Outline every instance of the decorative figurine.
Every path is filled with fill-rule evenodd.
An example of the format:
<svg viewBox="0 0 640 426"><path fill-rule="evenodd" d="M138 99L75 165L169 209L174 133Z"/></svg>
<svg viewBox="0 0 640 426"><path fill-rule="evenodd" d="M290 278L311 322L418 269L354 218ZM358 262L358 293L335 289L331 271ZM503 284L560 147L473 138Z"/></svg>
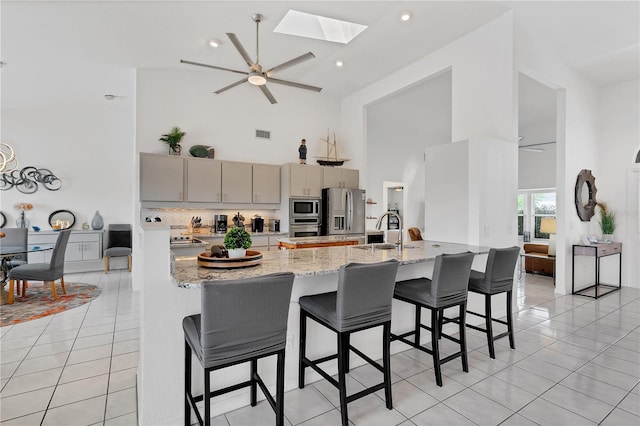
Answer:
<svg viewBox="0 0 640 426"><path fill-rule="evenodd" d="M306 139L302 139L298 150L299 152L299 158L300 164L306 164L307 150L306 143Z"/></svg>

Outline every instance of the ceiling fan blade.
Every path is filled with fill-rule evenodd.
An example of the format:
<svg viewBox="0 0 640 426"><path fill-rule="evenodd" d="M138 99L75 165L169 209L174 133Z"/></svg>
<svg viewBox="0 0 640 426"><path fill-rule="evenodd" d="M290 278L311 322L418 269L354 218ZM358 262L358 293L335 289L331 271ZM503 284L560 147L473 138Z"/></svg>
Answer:
<svg viewBox="0 0 640 426"><path fill-rule="evenodd" d="M267 85L260 85L262 86L258 86L271 103L272 104L278 103L274 97L267 87L265 86Z"/></svg>
<svg viewBox="0 0 640 426"><path fill-rule="evenodd" d="M240 42L236 35L233 33L226 33L232 43L238 51L249 67L253 70L254 64L251 58Z"/></svg>
<svg viewBox="0 0 640 426"><path fill-rule="evenodd" d="M240 84L244 83L248 81L247 78L242 78L242 79L235 82L218 90L213 93L218 94L219 94Z"/></svg>
<svg viewBox="0 0 640 426"><path fill-rule="evenodd" d="M269 75L274 72L283 70L292 66L310 59L315 58L315 55L311 52L307 53L302 55L274 67L270 69L266 72L268 76Z"/></svg>
<svg viewBox="0 0 640 426"><path fill-rule="evenodd" d="M186 64L194 65L204 67L216 69L221 70L228 71L241 74L247 75L249 74L245 71L241 71L222 67L211 65L194 62L180 59L180 62Z"/></svg>
<svg viewBox="0 0 640 426"><path fill-rule="evenodd" d="M307 85L299 83L274 78L270 77L266 77L268 82L272 82L278 84L290 86L303 89L319 92L323 89L322 88L314 86Z"/></svg>

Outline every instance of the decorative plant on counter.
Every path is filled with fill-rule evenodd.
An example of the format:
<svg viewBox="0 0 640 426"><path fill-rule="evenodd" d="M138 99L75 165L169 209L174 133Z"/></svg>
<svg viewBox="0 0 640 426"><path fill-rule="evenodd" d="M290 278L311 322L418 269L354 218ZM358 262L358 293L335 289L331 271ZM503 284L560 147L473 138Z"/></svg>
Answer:
<svg viewBox="0 0 640 426"><path fill-rule="evenodd" d="M180 143L182 139L186 134L186 133L182 131L179 127L173 127L169 133L163 135L159 140L168 144L170 149L170 154L175 155L180 155L181 151L181 147Z"/></svg>
<svg viewBox="0 0 640 426"><path fill-rule="evenodd" d="M225 236L224 241L224 247L228 250L229 258L240 258L246 256L246 250L251 246L252 242L250 234L242 227L234 227L229 230Z"/></svg>
<svg viewBox="0 0 640 426"><path fill-rule="evenodd" d="M613 236L616 226L616 213L609 209L606 202L598 202L597 205L600 209L600 216L601 218L599 222L603 236L606 239L611 240Z"/></svg>

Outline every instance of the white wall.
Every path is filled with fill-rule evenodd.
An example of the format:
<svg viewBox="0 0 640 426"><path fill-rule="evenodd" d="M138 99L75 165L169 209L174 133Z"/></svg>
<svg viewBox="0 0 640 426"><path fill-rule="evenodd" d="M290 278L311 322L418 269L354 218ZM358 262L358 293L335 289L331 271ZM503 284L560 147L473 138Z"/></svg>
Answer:
<svg viewBox="0 0 640 426"><path fill-rule="evenodd" d="M350 142L342 139L337 128L339 121L339 101L323 94L282 86L271 88L279 103L271 105L258 88L245 83L219 95L212 93L213 87L212 72L192 71L177 71L140 69L137 78L137 148L139 152L168 153L167 144L157 141L160 136L176 125L187 133L183 141L183 156L189 156L188 148L196 144L212 145L215 149L215 158L225 160L275 164L298 161L298 149L301 138L306 138L308 150L308 163L315 163L314 156L324 153L325 146L318 138L326 138L327 128L336 131L340 150L347 157L352 151ZM255 129L271 130L271 140L260 140L255 138Z"/></svg>
<svg viewBox="0 0 640 426"><path fill-rule="evenodd" d="M377 201L378 205L368 206L368 215L376 217L386 210L387 206L383 204L382 181L403 182L409 192L408 201L401 212L405 229L414 226L424 229L425 223L424 210L425 206L424 189L424 151L426 147L449 143L451 139L451 72L449 71L420 83L371 105L367 107L367 157L366 161L367 181L362 183L367 189L367 196ZM373 227L375 220L367 223L369 228Z"/></svg>
<svg viewBox="0 0 640 426"><path fill-rule="evenodd" d="M471 143L487 140L512 141L515 150L516 129L513 113L515 108L513 54L513 25L511 13L507 13L494 21L460 38L430 55L344 99L342 105L342 118L344 133L360 145L367 159L369 150L364 113L365 108L377 101L450 68L452 73L452 140L467 140ZM452 183L441 178L438 183L442 187L436 188L431 195L428 190L425 199L425 210L426 232L431 240L430 226L439 226L438 232L433 234L449 237L454 241L473 242L479 239L477 229L483 228L486 223L477 223L466 235L456 214L444 215L441 221L430 224L430 208L434 210L433 214L438 215L437 209L454 213L458 202L445 187ZM514 163L513 169L508 169L512 174L501 178L513 183L512 193L500 203L492 205L493 209L515 212L517 182L516 157L509 157ZM506 227L496 230L490 237L500 241L506 240L515 242L515 236L508 237ZM496 191L494 187L481 186L474 186L474 197L483 197L484 191ZM462 176L471 171L462 164L448 165ZM470 210L463 215L469 218L476 217L482 220L488 217L477 210ZM365 181L369 183L369 173L373 173L372 168L367 165ZM479 209L483 202L470 203L472 209ZM475 154L470 157L470 161L477 161ZM446 167L448 163L444 162L439 166ZM463 187L457 187L456 191L462 191Z"/></svg>
<svg viewBox="0 0 640 426"><path fill-rule="evenodd" d="M528 30L526 22L516 22L515 41L516 63L519 70L528 76L557 91L558 99L556 184L557 224L556 292L566 293L571 291L571 246L579 241L580 235L589 233L589 222L581 222L576 213L574 202L574 188L577 175L583 169L595 169L598 163L598 121L597 88L583 77L569 68L554 52L550 47Z"/></svg>
<svg viewBox="0 0 640 426"><path fill-rule="evenodd" d="M518 157L518 188L522 190L548 188L555 188L556 184L556 144L535 146L545 151L539 152L528 151L520 149ZM527 134L527 142L521 143L524 145L531 143L540 143L552 141L556 140L556 125L555 120L533 123L532 124L520 127L519 134Z"/></svg>
<svg viewBox="0 0 640 426"><path fill-rule="evenodd" d="M640 88L640 79L600 88L599 113L600 125L598 151L598 163L592 172L596 176L597 196L598 201L606 201L611 209L617 213L617 226L614 237L623 244L623 265L622 280L624 285L640 287L640 269L638 263L640 256L640 243L638 174L640 173L640 165L634 164L636 155L640 149L640 102L639 98ZM591 221L591 233L600 235L601 231L597 222L600 218L599 209L596 209L596 215Z"/></svg>

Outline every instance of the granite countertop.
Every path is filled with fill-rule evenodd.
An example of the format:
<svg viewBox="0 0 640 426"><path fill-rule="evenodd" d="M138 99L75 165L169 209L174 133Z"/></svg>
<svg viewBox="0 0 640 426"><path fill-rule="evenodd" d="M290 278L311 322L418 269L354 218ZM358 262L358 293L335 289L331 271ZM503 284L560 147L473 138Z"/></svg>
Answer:
<svg viewBox="0 0 640 426"><path fill-rule="evenodd" d="M291 237L285 236L277 240L280 242L294 245L301 244L316 244L332 242L351 241L359 241L364 242L364 235L332 235L328 236L299 237Z"/></svg>
<svg viewBox="0 0 640 426"><path fill-rule="evenodd" d="M402 251L395 249L386 250L377 248L371 249L371 244L355 246L345 246L273 251L263 252L262 263L256 266L236 269L211 269L198 266L196 257L176 257L172 280L178 287L189 288L199 288L201 281L247 278L278 272L292 272L297 276L308 276L323 275L337 272L341 266L351 262L366 263L373 263L393 259L399 260L400 265L423 262L434 259L437 255L445 253L457 253L469 251L479 254L488 252L490 248L451 243L431 241L416 241L406 245Z"/></svg>

